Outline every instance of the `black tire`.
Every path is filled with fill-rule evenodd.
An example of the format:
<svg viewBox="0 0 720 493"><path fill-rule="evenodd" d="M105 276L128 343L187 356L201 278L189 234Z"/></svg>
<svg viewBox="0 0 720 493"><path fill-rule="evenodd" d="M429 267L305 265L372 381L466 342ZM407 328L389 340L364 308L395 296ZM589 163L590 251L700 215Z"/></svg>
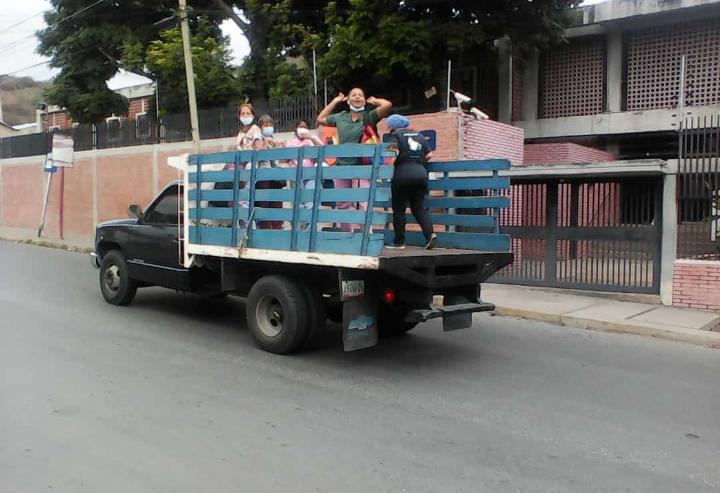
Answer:
<svg viewBox="0 0 720 493"><path fill-rule="evenodd" d="M321 337L325 330L327 319L327 310L320 290L302 281L300 284L303 291L304 297L308 312L308 334L302 346L306 346L313 343L316 338Z"/></svg>
<svg viewBox="0 0 720 493"><path fill-rule="evenodd" d="M248 296L246 308L247 323L253 337L260 348L275 354L287 354L296 350L304 344L308 337L309 319L308 308L303 290L295 280L282 276L271 275L262 278L253 285Z"/></svg>
<svg viewBox="0 0 720 493"><path fill-rule="evenodd" d="M135 297L138 285L136 281L130 278L126 262L122 253L117 250L111 250L103 256L101 264L99 277L101 293L106 301L111 304L120 306L129 305Z"/></svg>
<svg viewBox="0 0 720 493"><path fill-rule="evenodd" d="M378 337L389 337L402 335L415 328L419 324L416 322L405 322L404 320L406 313L404 310L395 309L384 303L380 303L378 310Z"/></svg>

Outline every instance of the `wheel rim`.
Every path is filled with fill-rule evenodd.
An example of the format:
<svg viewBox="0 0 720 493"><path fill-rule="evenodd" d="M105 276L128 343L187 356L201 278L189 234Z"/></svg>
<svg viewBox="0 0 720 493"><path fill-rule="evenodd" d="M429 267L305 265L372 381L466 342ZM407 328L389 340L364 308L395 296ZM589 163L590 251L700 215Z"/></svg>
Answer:
<svg viewBox="0 0 720 493"><path fill-rule="evenodd" d="M281 304L278 299L270 295L264 295L257 304L256 313L256 318L258 327L263 334L268 337L273 338L277 336L283 331L284 321L284 313Z"/></svg>
<svg viewBox="0 0 720 493"><path fill-rule="evenodd" d="M120 270L118 266L113 264L107 267L104 273L104 280L105 286L107 290L113 293L117 293L120 288L121 280L120 274Z"/></svg>

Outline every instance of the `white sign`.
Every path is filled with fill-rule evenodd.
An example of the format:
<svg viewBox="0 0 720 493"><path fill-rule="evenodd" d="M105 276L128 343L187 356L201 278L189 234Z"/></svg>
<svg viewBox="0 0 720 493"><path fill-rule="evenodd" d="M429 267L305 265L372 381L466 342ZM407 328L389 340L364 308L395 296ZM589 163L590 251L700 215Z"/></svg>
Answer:
<svg viewBox="0 0 720 493"><path fill-rule="evenodd" d="M55 133L57 134L53 134L51 159L53 167L73 167L73 161L74 157L73 153L74 143L72 137L67 136Z"/></svg>

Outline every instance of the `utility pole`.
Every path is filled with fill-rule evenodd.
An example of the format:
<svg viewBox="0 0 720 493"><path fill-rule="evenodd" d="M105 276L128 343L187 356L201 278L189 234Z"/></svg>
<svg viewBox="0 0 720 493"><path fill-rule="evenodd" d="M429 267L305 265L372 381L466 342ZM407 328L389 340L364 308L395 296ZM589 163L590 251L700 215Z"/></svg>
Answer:
<svg viewBox="0 0 720 493"><path fill-rule="evenodd" d="M187 17L187 7L186 0L179 0L181 30L183 42L185 66L189 100L189 105L193 143L196 154L200 152L200 143L199 128L196 97L194 79L194 73L191 52L191 43Z"/></svg>

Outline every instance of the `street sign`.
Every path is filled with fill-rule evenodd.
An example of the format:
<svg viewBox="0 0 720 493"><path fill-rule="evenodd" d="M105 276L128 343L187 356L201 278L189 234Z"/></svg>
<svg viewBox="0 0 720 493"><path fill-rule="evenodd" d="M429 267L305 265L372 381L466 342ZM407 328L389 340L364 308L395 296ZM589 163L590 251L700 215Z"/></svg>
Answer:
<svg viewBox="0 0 720 493"><path fill-rule="evenodd" d="M51 152L52 166L57 167L73 167L73 160L74 158L73 153L74 143L72 137L56 133L52 136L52 150Z"/></svg>

